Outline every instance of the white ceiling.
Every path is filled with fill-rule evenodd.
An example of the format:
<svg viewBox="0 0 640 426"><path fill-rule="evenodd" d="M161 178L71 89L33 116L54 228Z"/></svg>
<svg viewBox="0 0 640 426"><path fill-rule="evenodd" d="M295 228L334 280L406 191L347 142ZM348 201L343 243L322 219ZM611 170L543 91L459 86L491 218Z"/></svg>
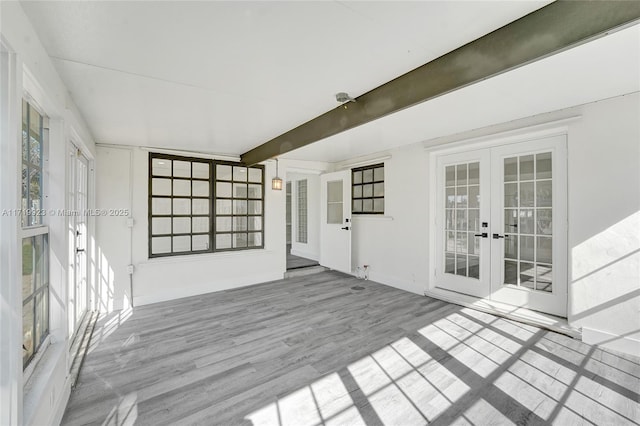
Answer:
<svg viewBox="0 0 640 426"><path fill-rule="evenodd" d="M119 2L23 1L22 5L98 142L240 154L337 106L334 94L343 90L356 97L400 75L549 3L516 1L496 2L472 1L376 2L344 1L232 2L210 1ZM637 90L640 71L638 30L634 29L619 33L428 102L288 154L290 158L337 161L409 143Z"/></svg>

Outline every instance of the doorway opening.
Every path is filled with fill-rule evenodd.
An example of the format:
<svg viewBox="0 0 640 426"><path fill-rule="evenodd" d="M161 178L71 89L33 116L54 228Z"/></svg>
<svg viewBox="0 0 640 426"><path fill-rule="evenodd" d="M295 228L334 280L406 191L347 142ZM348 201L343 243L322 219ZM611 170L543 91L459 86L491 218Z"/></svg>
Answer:
<svg viewBox="0 0 640 426"><path fill-rule="evenodd" d="M318 176L295 173L287 176L286 189L286 270L288 271L319 266L317 248L317 235L315 223L317 216L316 212L317 194Z"/></svg>

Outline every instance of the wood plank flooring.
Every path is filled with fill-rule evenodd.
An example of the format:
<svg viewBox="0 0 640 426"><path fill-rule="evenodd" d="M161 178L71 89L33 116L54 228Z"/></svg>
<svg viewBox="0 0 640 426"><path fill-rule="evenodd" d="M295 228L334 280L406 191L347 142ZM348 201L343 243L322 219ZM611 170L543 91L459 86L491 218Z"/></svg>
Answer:
<svg viewBox="0 0 640 426"><path fill-rule="evenodd" d="M624 425L640 423L640 359L591 347L568 337L334 272L324 273L145 306L107 316L98 322L86 360L62 422L66 425L104 424L175 425L415 425L431 423L439 425L558 424ZM362 291L351 290L354 285L366 287Z"/></svg>

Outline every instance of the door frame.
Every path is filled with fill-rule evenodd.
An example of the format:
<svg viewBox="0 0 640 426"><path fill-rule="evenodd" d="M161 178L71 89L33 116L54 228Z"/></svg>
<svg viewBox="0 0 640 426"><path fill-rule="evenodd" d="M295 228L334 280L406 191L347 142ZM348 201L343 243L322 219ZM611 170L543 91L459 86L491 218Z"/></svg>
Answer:
<svg viewBox="0 0 640 426"><path fill-rule="evenodd" d="M428 156L429 178L429 199L427 223L428 235L427 235L429 251L427 269L428 277L424 294L435 297L442 293L444 299L466 305L474 304L474 300L491 300L439 288L436 284L437 244L438 227L437 218L437 199L439 192L437 185L438 158L445 155L455 154L474 150L478 150L534 141L545 138L556 136L565 136L567 144L569 137L569 123L580 119L580 117L569 118L524 128L490 134L480 137L456 140L439 146L425 146ZM569 226L566 222L563 231L566 243L566 249L562 251L562 257L565 261L563 267L562 275L567 282L566 301L567 313L569 302L571 298L571 287L568 282L569 274L569 267L567 263L569 246L568 239ZM568 195L568 159L569 154L567 149L563 164L566 170L565 188L564 192ZM502 307L497 307L482 308L504 314ZM568 200L564 200L564 206L568 219ZM553 314L539 313L544 316ZM503 302L495 302L495 304L503 304ZM494 305L493 301L487 305Z"/></svg>

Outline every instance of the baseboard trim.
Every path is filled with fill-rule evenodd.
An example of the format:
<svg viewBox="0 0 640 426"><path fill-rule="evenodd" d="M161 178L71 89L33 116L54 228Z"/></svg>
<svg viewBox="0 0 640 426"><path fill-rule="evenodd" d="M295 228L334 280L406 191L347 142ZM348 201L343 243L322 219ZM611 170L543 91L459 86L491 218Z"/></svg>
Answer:
<svg viewBox="0 0 640 426"><path fill-rule="evenodd" d="M584 343L601 346L601 347L636 356L640 353L640 340L639 340L622 335L622 336L599 330L598 330L582 326L582 339Z"/></svg>

